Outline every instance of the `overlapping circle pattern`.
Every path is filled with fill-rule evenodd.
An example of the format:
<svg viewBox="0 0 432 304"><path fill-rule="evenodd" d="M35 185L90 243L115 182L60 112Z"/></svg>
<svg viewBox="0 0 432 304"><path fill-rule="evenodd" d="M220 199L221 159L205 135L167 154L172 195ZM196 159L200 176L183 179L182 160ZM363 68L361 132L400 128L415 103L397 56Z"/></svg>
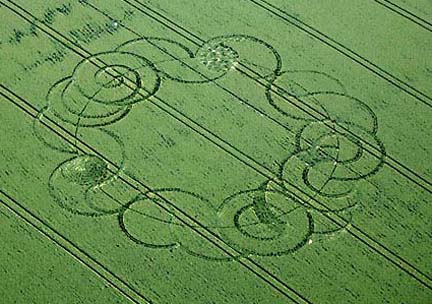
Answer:
<svg viewBox="0 0 432 304"><path fill-rule="evenodd" d="M364 102L347 94L345 87L338 79L319 71L293 70L283 71L281 57L274 47L264 41L250 35L229 35L212 38L195 51L174 40L156 37L145 37L125 42L112 51L96 54L78 63L71 74L53 85L47 95L47 104L33 124L35 135L47 146L70 156L54 169L48 181L49 191L59 206L74 214L91 217L116 216L121 230L134 244L156 249L168 249L181 248L190 254L211 260L224 261L251 255L266 256L285 255L296 251L310 243L314 236L336 233L344 228L330 223L325 216L330 213L338 214L350 221L354 209L362 201L362 192L359 186L380 170L384 163L385 147L378 137L378 120L371 108ZM281 161L278 176L261 184L255 189L243 189L229 196L217 206L201 195L177 188L157 189L131 198L125 185L117 180L126 160L124 144L117 134L104 128L126 117L135 105L156 95L165 80L186 84L203 84L210 83L236 71L239 66L253 70L267 83L265 94L271 109L286 119L301 123L295 138L295 148ZM74 144L67 145L51 137L41 125L47 114L53 115L74 130L76 142L82 129L95 133L103 141L117 147L110 157L119 161L115 171L100 156L82 153ZM187 225L161 208L161 196L172 202L196 221L197 225ZM209 231L216 234L236 252L235 256L223 253L213 244L197 236L196 231ZM316 205L306 203L286 190L294 183L306 194L323 204ZM297 107L306 103L325 118L314 118ZM380 157L368 153L363 146L365 141L375 146L380 151Z"/></svg>

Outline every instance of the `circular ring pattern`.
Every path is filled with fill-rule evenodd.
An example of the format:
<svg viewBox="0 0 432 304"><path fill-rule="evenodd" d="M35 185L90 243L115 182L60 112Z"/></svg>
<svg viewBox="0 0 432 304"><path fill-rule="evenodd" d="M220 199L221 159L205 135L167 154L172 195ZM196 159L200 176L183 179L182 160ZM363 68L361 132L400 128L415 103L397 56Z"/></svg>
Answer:
<svg viewBox="0 0 432 304"><path fill-rule="evenodd" d="M267 82L266 95L268 101L280 114L303 124L295 138L295 149L281 164L276 191L269 180L256 189L241 191L229 196L218 209L204 198L194 193L175 188L155 190L133 198L106 204L97 194L109 195L101 189L110 185L115 188L115 181L121 169L112 175L106 162L97 156L88 154L79 155L77 150L48 140L34 122L34 132L47 146L61 152L75 155L57 166L49 178L49 191L61 207L75 214L87 216L117 215L119 226L126 237L136 244L151 248L165 249L178 247L195 256L215 261L234 260L248 255L277 256L292 253L309 243L313 234L324 235L342 231L345 227L334 227L325 219L327 213L346 214L351 222L353 208L358 205L359 197L354 184L377 173L384 164L385 148L377 136L378 120L372 109L364 102L348 95L341 82L327 74L315 71L282 71L282 61L278 52L265 41L249 35L225 35L210 39L194 52L179 42L167 38L145 37L125 42L113 51L95 54L78 63L70 76L61 79L52 86L47 95L48 107L36 118L39 123L45 113L50 112L63 121L74 126L76 139L81 128L95 128L115 123L126 116L134 104L154 96L160 89L162 78L187 84L205 84L221 78L240 65ZM289 183L299 184L310 197L324 201L324 208L309 206L288 193L283 187ZM234 256L225 254L214 244L196 237L196 232L205 231L217 234L239 253ZM199 223L195 225L186 224L167 212L159 193L175 202L174 210L179 208ZM100 128L103 132L119 144L122 151L122 167L125 159L123 143L114 132ZM318 119L301 108L305 103L313 106L323 118ZM378 158L365 149L363 141L370 143L381 153Z"/></svg>

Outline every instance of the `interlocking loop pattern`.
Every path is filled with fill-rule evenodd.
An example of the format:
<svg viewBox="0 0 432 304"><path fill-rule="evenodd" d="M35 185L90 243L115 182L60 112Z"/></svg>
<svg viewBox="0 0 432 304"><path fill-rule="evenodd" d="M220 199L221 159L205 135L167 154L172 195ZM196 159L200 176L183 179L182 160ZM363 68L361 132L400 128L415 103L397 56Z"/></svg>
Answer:
<svg viewBox="0 0 432 304"><path fill-rule="evenodd" d="M34 123L34 133L44 144L60 152L70 154L69 158L55 168L48 181L50 194L61 207L74 214L91 217L116 216L122 233L136 244L149 248L169 249L180 248L193 255L216 261L230 260L250 255L267 256L285 255L296 251L323 235L333 235L344 228L330 222L325 215L336 214L350 223L353 211L364 199L365 180L378 172L384 163L385 149L378 137L378 121L372 109L359 99L348 95L342 83L333 77L319 71L282 71L282 58L271 45L257 38L246 35L229 35L212 38L195 51L174 40L154 37L145 37L125 42L112 51L96 54L80 62L69 76L55 83L47 94L47 104ZM295 147L281 163L278 175L253 189L245 189L231 195L216 207L202 195L175 188L154 190L131 198L127 187L117 179L126 160L123 142L115 133L104 128L126 117L133 107L157 94L164 80L187 84L209 84L240 68L253 69L266 84L265 94L270 110L300 124L295 140ZM75 129L76 141L81 128L93 130L101 141L117 147L110 157L120 161L118 170L110 170L110 166L99 156L79 153L76 145L67 145L50 137L40 123L48 113ZM198 222L197 226L183 225L181 221L159 207L162 202L160 195L168 199ZM196 230L211 230L238 253L229 257L209 242L196 236ZM297 185L303 193L321 204L306 203L286 190L293 184ZM295 106L307 104L320 114L320 120L307 114ZM364 142L372 143L380 152L380 158L365 151Z"/></svg>

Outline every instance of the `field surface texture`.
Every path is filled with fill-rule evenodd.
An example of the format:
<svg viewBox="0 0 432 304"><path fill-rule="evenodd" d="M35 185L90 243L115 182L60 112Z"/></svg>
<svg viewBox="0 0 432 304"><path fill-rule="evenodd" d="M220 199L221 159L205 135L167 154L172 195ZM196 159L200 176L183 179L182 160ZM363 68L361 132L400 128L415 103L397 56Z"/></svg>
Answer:
<svg viewBox="0 0 432 304"><path fill-rule="evenodd" d="M0 243L0 303L53 304L61 303L262 304L358 304L432 304L432 2L428 0L73 0L0 0Z"/></svg>

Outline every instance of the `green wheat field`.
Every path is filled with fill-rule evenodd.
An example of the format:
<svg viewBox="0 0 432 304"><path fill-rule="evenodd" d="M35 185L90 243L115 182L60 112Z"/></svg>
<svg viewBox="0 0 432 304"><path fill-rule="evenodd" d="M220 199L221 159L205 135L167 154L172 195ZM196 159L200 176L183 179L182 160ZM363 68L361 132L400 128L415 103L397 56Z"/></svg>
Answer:
<svg viewBox="0 0 432 304"><path fill-rule="evenodd" d="M56 1L0 0L0 241L0 304L99 303L235 304L322 303L335 304L432 303L432 2L428 0L77 0Z"/></svg>

